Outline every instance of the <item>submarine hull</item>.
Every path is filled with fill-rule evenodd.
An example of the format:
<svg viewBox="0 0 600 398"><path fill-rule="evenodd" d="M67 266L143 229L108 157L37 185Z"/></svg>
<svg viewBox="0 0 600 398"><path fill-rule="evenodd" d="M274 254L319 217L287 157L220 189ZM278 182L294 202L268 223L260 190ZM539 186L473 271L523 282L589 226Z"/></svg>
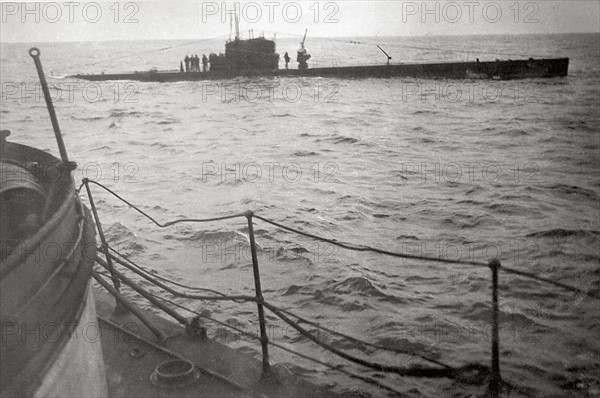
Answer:
<svg viewBox="0 0 600 398"><path fill-rule="evenodd" d="M158 71L124 73L114 74L78 74L69 77L93 81L129 80L147 82L168 82L214 80L225 80L240 77L319 77L351 79L380 78L401 78L405 77L433 79L479 79L502 80L566 77L568 74L569 58L559 58L555 59L537 59L482 62L409 64L374 65L300 69L287 69L263 70L254 68L246 70L195 72Z"/></svg>

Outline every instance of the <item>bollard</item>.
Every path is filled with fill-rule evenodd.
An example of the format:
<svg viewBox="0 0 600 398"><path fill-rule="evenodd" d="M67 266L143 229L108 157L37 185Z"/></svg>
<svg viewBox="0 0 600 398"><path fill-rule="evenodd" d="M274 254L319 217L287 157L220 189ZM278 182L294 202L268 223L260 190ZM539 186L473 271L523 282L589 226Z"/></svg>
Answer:
<svg viewBox="0 0 600 398"><path fill-rule="evenodd" d="M256 299L258 311L260 330L260 338L262 349L262 353L263 359L262 363L263 371L263 376L268 375L270 370L268 347L268 338L266 329L263 304L264 300L261 289L260 276L256 249L256 245L253 227L253 220L252 222L253 213L250 211L244 213L248 221L248 225L252 259L255 285Z"/></svg>

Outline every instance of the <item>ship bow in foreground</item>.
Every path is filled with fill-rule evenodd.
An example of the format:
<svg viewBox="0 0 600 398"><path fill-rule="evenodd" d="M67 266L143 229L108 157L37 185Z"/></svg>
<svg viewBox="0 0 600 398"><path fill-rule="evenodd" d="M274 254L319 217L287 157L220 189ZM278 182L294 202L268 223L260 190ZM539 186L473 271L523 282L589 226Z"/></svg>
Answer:
<svg viewBox="0 0 600 398"><path fill-rule="evenodd" d="M98 326L91 289L91 271L96 249L94 228L87 211L79 201L71 175L72 163L63 162L51 155L35 148L5 141L9 131L2 131L0 147L1 254L0 273L0 321L1 325L0 368L0 397L29 396L83 397L106 396L107 392Z"/></svg>

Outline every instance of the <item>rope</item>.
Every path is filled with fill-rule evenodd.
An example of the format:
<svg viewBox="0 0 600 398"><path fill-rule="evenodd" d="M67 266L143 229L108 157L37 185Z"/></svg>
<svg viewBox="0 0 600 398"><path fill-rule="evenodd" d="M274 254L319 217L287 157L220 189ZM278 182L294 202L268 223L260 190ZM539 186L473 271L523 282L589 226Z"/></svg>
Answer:
<svg viewBox="0 0 600 398"><path fill-rule="evenodd" d="M253 213L253 217L277 227L294 233L350 250L364 252L371 252L401 258L430 261L434 262L450 264L463 264L488 268L489 264L483 262L462 260L454 260L437 257L422 256L392 252L368 246L341 242L298 230L257 215ZM113 195L153 222L153 223L162 228L184 222L199 223L218 221L242 217L247 217L248 212L226 216L207 219L179 219L161 224L149 215L102 184L92 180L84 179L78 190L79 192L84 184L92 183L99 186ZM590 292L543 277L530 273L503 266L499 269L507 273L517 275L553 285L600 301L600 292Z"/></svg>
<svg viewBox="0 0 600 398"><path fill-rule="evenodd" d="M475 50L464 50L448 49L433 47L406 46L405 46L401 45L401 48L413 49L431 51L441 51L447 53L460 53L472 55L481 54L492 55L511 56L526 57L528 58L533 56L538 58L542 58L551 57L551 55L529 54L506 53L502 52L490 52Z"/></svg>
<svg viewBox="0 0 600 398"><path fill-rule="evenodd" d="M452 264L464 264L484 267L488 267L487 263L473 261L457 260L446 259L437 257L422 256L398 253L362 245L361 246L343 242L318 236L313 234L308 233L289 227L283 225L255 214L254 217L282 229L331 244L340 247L350 250L364 252L372 252L402 258L433 261Z"/></svg>
<svg viewBox="0 0 600 398"><path fill-rule="evenodd" d="M173 301L158 295L148 291L147 292L149 295L161 300L174 306L179 308L184 309L202 318L207 319L216 323L234 330L249 337L254 338L259 340L259 337L251 333L235 327L226 323L210 317L206 315L202 314L177 303ZM108 271L96 271L97 273L109 278L111 277Z"/></svg>
<svg viewBox="0 0 600 398"><path fill-rule="evenodd" d="M260 216L254 214L254 217L285 230L292 232L350 250L365 252L367 251L401 258L413 259L452 264L463 264L489 268L489 264L475 261L457 260L446 259L437 257L421 256L392 252L363 245L361 246L329 239L305 232L289 227L283 225ZM546 278L538 276L534 274L508 267L502 266L499 269L508 273L530 278L538 281L548 283L564 289L588 296L588 297L600 300L600 293L590 292Z"/></svg>
<svg viewBox="0 0 600 398"><path fill-rule="evenodd" d="M568 285L553 280L548 278L538 276L532 273L527 272L518 270L511 268L502 266L498 269L505 271L506 273L513 274L554 285L561 288L599 300L600 300L600 292L590 292Z"/></svg>
<svg viewBox="0 0 600 398"><path fill-rule="evenodd" d="M261 303L282 320L307 338L323 348L348 361L379 371L395 373L402 376L415 377L445 377L472 384L481 383L484 375L489 374L489 369L485 365L475 364L469 364L455 369L441 362L416 353L397 349L391 349L366 342L350 336L329 329L265 302ZM416 366L408 367L391 366L373 362L350 355L318 339L297 323L288 318L285 314L295 317L301 321L354 342L380 349L406 354L414 355L443 367L437 368ZM251 222L254 217L284 230L332 244L347 249L357 251L366 251L398 257L432 261L453 264L465 264L477 266L493 266L481 262L471 261L462 261L431 257L410 255L392 252L363 245L361 246L329 239L305 232L286 226L249 212L229 216L206 219L180 219L162 224L140 209L100 183L91 181L116 197L162 228L182 222L208 222L243 217L247 218ZM256 301L254 297L244 296L226 296L222 293L210 289L192 288L159 276L155 278L150 276L150 272L144 269L117 251L109 249L124 259L124 261L111 254L111 258L156 285L179 297L212 300L236 299L248 301ZM598 293L593 293L527 272L505 267L502 267L507 273L525 277L556 286L594 298L600 298ZM394 389L385 385L374 379L354 374L343 369L314 359L269 341L271 345L330 368L393 392L400 393ZM175 306L222 325L257 340L262 341L260 337L194 311L150 292L144 291L147 295L169 303ZM215 293L218 297L192 295L175 291L158 281L157 279L195 290L206 290ZM512 390L523 391L508 382L502 381L503 385ZM84 179L77 192L85 185L89 184L90 180ZM123 280L124 276L115 270L114 272Z"/></svg>
<svg viewBox="0 0 600 398"><path fill-rule="evenodd" d="M437 377L446 377L458 379L472 384L474 380L482 380L481 376L466 378L460 376L460 372L471 371L476 371L480 374L488 370L483 365L471 364L461 368L452 368L446 364L442 364L446 369L415 367L406 368L390 366L375 363L363 360L352 356L334 348L328 344L320 342L304 329L283 315L278 311L277 307L264 303L264 305L291 326L310 339L329 351L350 361L381 371L388 372L393 372L405 376L434 378ZM201 317L205 318L232 329L244 335L260 340L258 336L196 312L153 293L145 291L149 295L175 306L194 313ZM337 369L335 366L331 368Z"/></svg>
<svg viewBox="0 0 600 398"><path fill-rule="evenodd" d="M117 254L125 261L129 263L132 267L136 268L147 275L152 277L163 281L186 289L200 291L205 291L214 293L221 296L226 296L224 293L211 289L206 288L194 287L182 284L162 276L158 274L153 273L145 269L111 247L108 249ZM111 256L114 260L127 267L127 265L121 263L117 257ZM252 298L253 302L256 298Z"/></svg>
<svg viewBox="0 0 600 398"><path fill-rule="evenodd" d="M102 59L98 61L71 65L72 68L83 66L93 66L104 63L124 59L128 59L133 57L137 57L142 54L148 54L165 51L177 48L184 47L208 41L215 40L229 36L229 34L223 34L223 35L197 40L191 42L155 49L133 53L124 56ZM491 55L510 56L529 57L533 56L539 58L546 58L552 55L524 54L497 52L451 49L436 47L428 47L399 45L400 48L421 50L428 51L440 51L446 53L450 52L455 53L461 53L471 55L482 54ZM269 31L264 31L264 33L282 34L291 38L303 37L303 35L294 34L283 32ZM348 43L348 41L343 39L326 38L320 37L319 40L325 40L335 42ZM352 44L368 45L372 45L371 43L357 42Z"/></svg>
<svg viewBox="0 0 600 398"><path fill-rule="evenodd" d="M549 58L555 56L551 54L525 54L519 53L497 52L474 50L475 49L467 50L452 49L437 47L415 46L395 44L395 47L406 49L411 49L427 51L439 51L443 53L450 53L455 54L457 53L471 55L475 56L479 54L502 56L512 56L530 58L530 57L543 58ZM359 41L350 42L347 38L318 37L319 41L326 41L347 44L369 46L374 46L377 42L370 40L369 42ZM284 32L268 31L268 33L273 33L288 36L291 38L302 38L304 35L293 34Z"/></svg>
<svg viewBox="0 0 600 398"><path fill-rule="evenodd" d="M389 366L370 362L351 356L340 351L325 343L321 343L308 332L292 321L288 318L279 314L278 308L267 303L263 304L286 322L296 329L302 334L314 341L319 345L331 352L343 358L380 371L393 372L404 376L423 377L433 378L438 377L445 377L454 378L472 383L472 378L467 379L459 376L459 371L471 371L475 370L481 373L488 369L481 365L472 364L462 368L453 368L448 365L438 361L430 359L415 353L410 353L430 361L441 365L447 369L442 369L418 367L405 368ZM146 291L149 295L175 306L191 312L203 318L208 319L216 323L230 328L244 335L260 340L259 336L242 330L215 319L199 313L156 294ZM373 345L333 331L331 332L367 345ZM187 295L179 295L178 297L195 298ZM101 272L102 275L109 276L107 273ZM165 288L160 283L156 285ZM333 369L337 369L336 367L329 365ZM146 278L154 283L151 278ZM288 350L290 352L296 354L294 351ZM312 322L305 320L308 323L312 324ZM118 263L119 259L115 258Z"/></svg>
<svg viewBox="0 0 600 398"><path fill-rule="evenodd" d="M372 378L355 374L339 367L344 365L332 365L288 348L272 341L267 341L270 345L310 361L317 363L330 369L335 370L346 375L363 381L367 383L375 385L381 388L398 394L401 392ZM236 331L241 334L249 337L255 340L259 341L261 340L259 336L253 333L248 332L223 322L202 314L189 308L152 293L149 294L174 306L185 310L198 316L212 321L223 326Z"/></svg>
<svg viewBox="0 0 600 398"><path fill-rule="evenodd" d="M263 305L281 319L304 336L323 348L347 360L378 371L395 373L401 376L434 378L439 377L445 377L467 382L471 384L477 380L482 381L481 375L488 371L487 367L477 364L471 364L458 368L429 368L417 366L411 367L402 367L386 365L373 362L352 356L320 340L286 316L275 307L264 301ZM474 371L480 372L477 377L461 377L461 372Z"/></svg>
<svg viewBox="0 0 600 398"><path fill-rule="evenodd" d="M412 351L394 348L391 348L367 342L356 338L333 330L301 317L291 312L277 307L271 304L272 307L283 313L294 317L303 322L316 327L320 329L339 336L351 341L361 344L365 346L369 346L378 349L408 355L415 356L427 361L441 366L449 369L452 367L442 362L418 353Z"/></svg>
<svg viewBox="0 0 600 398"><path fill-rule="evenodd" d="M446 368L446 370L429 368L415 367L410 368L388 367L384 365L367 362L344 353L327 345L326 343L320 344L315 340L310 338L324 348L348 360L382 371L392 372L407 376L432 377L457 377L456 370L448 365L441 362L413 352L391 349L365 342L318 325L312 322L292 314L292 315L305 322L316 326L353 341L383 349L417 356L429 361L440 365ZM183 294L172 290L150 277L144 276L139 270L137 273L146 279L158 286L179 297L186 298L210 300L216 298L205 297ZM226 325L239 332L260 340L259 337L206 316L199 314L198 315L220 324ZM303 334L312 335L292 321L285 317L281 318ZM171 304L175 303L151 292L147 292L148 294ZM264 303L266 307L272 310L275 314L279 316L275 311L280 311L277 307ZM133 267L129 267L117 258L113 256L115 261L135 271ZM175 306L188 310L186 307L177 304ZM474 370L473 365L468 365L468 370ZM254 301L254 298L250 297L245 301Z"/></svg>
<svg viewBox="0 0 600 398"><path fill-rule="evenodd" d="M517 53L497 52L473 50L462 50L437 47L415 46L395 44L398 48L411 49L430 51L439 51L445 53L459 53L471 55L481 54L506 56L531 57L544 58L551 57L554 55L548 54L543 55L539 54L527 54ZM318 40L323 40L347 44L373 46L375 42L372 41L368 42L354 42L350 43L348 39L338 38L319 37ZM304 37L301 35L297 35L281 32L273 32L291 36Z"/></svg>
<svg viewBox="0 0 600 398"><path fill-rule="evenodd" d="M416 367L410 368L406 368L406 376L421 377L449 377L472 384L482 380L481 374L488 370L483 365L471 364L461 368L445 371L444 369L422 368ZM344 374L348 376L365 382L394 393L400 394L400 392L392 387L388 386L373 378L356 374L342 368L343 365L333 365L293 350L272 341L267 341L270 345L300 357ZM253 333L241 329L198 312L154 293L148 292L148 294L175 307L185 310L198 316L235 331L254 340L261 341L260 337ZM478 375L470 378L458 377L460 371L477 371ZM110 278L108 273L99 271L98 273Z"/></svg>
<svg viewBox="0 0 600 398"><path fill-rule="evenodd" d="M406 368L388 367L396 369L396 373L407 376L430 377L456 377L456 369L449 368L450 366L434 360L429 360L438 363L447 368L447 372L442 369L423 368L419 367ZM216 323L230 328L242 334L253 338L260 341L260 336L242 330L215 319L199 313L156 294L146 291L147 294L177 307L184 309L197 315L203 318L208 319ZM342 372L352 377L357 378L369 383L378 385L380 387L390 391L397 392L390 387L384 385L373 379L357 375L350 372L344 371L335 366L319 361L315 361L328 367ZM312 358L296 352L274 343L270 342L273 345L294 354L312 360ZM391 371L384 365L374 364L373 368L383 371ZM169 291L163 284L159 283L151 277L146 277L146 279L152 282L166 290ZM189 298L196 298L191 295L183 295L170 291L177 296ZM127 267L119 258L112 256L117 262ZM332 331L332 332L351 339L352 340L360 341L351 337ZM469 365L468 370L474 370L473 365ZM105 272L99 272L103 275L109 277ZM348 355L345 359L354 358ZM337 353L326 347L323 347L330 351ZM134 270L132 266L127 268ZM305 320L308 324L312 322ZM368 345L370 343L360 342ZM136 272L141 275L140 271ZM324 330L329 330L325 327ZM249 299L254 300L254 298Z"/></svg>
<svg viewBox="0 0 600 398"><path fill-rule="evenodd" d="M210 301L223 301L227 300L234 301L256 301L255 297L245 296L228 296L224 295L216 296L202 296L178 292L170 288L162 283L151 277L146 275L111 255L111 256L115 261L131 270L157 286L178 297L190 299ZM99 257L96 257L96 262L105 268L110 271L106 262ZM114 272L119 278L125 281L122 274L115 269Z"/></svg>
<svg viewBox="0 0 600 398"><path fill-rule="evenodd" d="M164 228L170 226L181 223L202 223L218 221L225 220L242 217L246 217L246 213L242 213L226 216L218 217L207 219L191 219L185 218L167 222L163 224L160 223L153 218L142 210L136 206L120 196L110 189L98 182L84 178L82 184L92 183L102 188L120 200L128 205L151 221L160 228Z"/></svg>

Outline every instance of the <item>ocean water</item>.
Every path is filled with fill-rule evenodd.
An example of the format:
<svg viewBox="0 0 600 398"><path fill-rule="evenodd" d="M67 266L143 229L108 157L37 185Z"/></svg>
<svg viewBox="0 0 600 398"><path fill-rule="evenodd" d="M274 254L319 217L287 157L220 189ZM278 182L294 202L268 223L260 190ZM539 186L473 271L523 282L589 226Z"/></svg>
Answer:
<svg viewBox="0 0 600 398"><path fill-rule="evenodd" d="M334 239L403 253L481 261L499 257L503 264L596 292L600 289L599 214L600 176L600 38L599 34L514 36L312 39L306 44L318 66L386 62L375 44L379 44L399 62L512 59L546 56L571 58L568 78L498 82L400 79L365 80L241 78L230 81L167 83L108 82L92 84L65 76L78 73L177 68L185 55L223 51L223 41L181 42L118 42L1 44L1 128L12 130L10 139L58 153L34 66L26 50L33 45L39 46L69 155L80 166L74 173L77 182L86 177L108 186L163 223L179 217L208 218L248 211L304 231ZM454 365L490 362L491 279L489 270L352 252L286 232L256 219L255 227L265 300L339 331L383 346L408 348ZM501 369L503 378L535 396L600 396L600 309L597 301L536 282L500 273ZM99 188L93 188L103 227L112 246L149 269L185 284L216 289L231 294L254 294L247 226L243 219L205 224L182 224L162 230ZM268 314L270 339L354 372L378 379L409 397L466 396L483 394L485 388L441 379L402 378L369 370L334 357ZM272 348L271 360L341 392L385 397L384 391ZM258 331L255 305L232 303L200 303L177 299L182 304L251 332ZM321 331L322 340L368 360L401 366L421 363L414 358L357 346ZM209 334L241 350L259 353L259 345L207 322ZM297 39L278 39L278 52L296 53Z"/></svg>

